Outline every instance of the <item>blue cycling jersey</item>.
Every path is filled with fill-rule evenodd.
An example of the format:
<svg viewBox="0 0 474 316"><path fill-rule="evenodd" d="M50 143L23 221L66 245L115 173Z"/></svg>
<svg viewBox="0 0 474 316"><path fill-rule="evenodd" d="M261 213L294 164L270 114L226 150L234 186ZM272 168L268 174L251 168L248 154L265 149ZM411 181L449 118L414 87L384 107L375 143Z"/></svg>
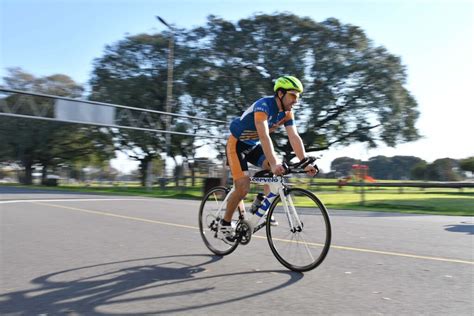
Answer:
<svg viewBox="0 0 474 316"><path fill-rule="evenodd" d="M293 113L290 111L284 112L279 110L275 99L272 95L271 97L265 97L258 100L245 111L240 118L236 118L231 122L230 127L231 134L238 139L250 145L254 145L258 143L259 139L255 124L255 113L262 112L266 114L270 133L276 130L280 126L284 124L284 126L290 126L294 124L293 119Z"/></svg>

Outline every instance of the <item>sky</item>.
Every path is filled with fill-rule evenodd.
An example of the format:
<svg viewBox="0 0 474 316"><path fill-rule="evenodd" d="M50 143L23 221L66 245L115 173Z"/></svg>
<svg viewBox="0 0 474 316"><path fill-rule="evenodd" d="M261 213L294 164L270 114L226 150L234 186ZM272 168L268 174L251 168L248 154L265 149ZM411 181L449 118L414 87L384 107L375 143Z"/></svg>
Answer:
<svg viewBox="0 0 474 316"><path fill-rule="evenodd" d="M105 46L119 41L128 35L160 32L166 29L156 18L157 14L176 27L188 29L205 24L208 16L212 14L234 22L258 13L288 12L320 22L330 17L335 17L343 23L356 25L362 28L375 45L387 48L389 52L400 57L407 70L408 75L406 88L412 93L419 105L420 117L416 125L422 136L420 140L390 148L382 145L375 149L367 149L364 145L356 144L346 147L337 147L321 152L320 167L327 172L333 159L343 156L364 160L377 155L413 155L432 163L435 159L448 157L457 159L474 156L473 126L474 118L472 91L474 86L474 0L252 0L176 0L172 1L154 0L0 0L0 77L5 76L7 67L20 67L36 76L44 76L60 73L68 75L78 83L87 84L93 68L93 60L102 56ZM112 163L114 167L126 172L137 166L128 162L121 156Z"/></svg>

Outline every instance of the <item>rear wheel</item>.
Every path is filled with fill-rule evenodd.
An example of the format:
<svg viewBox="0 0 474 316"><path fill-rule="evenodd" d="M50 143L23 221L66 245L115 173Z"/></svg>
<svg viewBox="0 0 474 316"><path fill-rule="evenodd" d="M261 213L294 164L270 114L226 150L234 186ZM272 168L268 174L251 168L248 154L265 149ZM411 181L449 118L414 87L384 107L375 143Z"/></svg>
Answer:
<svg viewBox="0 0 474 316"><path fill-rule="evenodd" d="M300 272L312 270L322 263L328 253L331 241L331 229L329 217L326 209L322 202L311 192L303 189L296 188L286 189L286 195L290 208L293 203L297 216L291 213L290 218L293 223L292 227L280 197L276 198L269 209L268 218L273 215L280 225L272 226L268 220L266 227L269 245L274 255L283 265L291 270Z"/></svg>
<svg viewBox="0 0 474 316"><path fill-rule="evenodd" d="M238 245L237 239L233 241L224 240L217 237L218 224L224 215L227 206L224 204L224 200L230 190L225 187L215 187L208 192L204 197L201 203L199 213L199 227L201 236L205 244L209 250L218 255L227 255L233 252ZM231 224L236 227L238 220L238 212L234 212L234 217Z"/></svg>

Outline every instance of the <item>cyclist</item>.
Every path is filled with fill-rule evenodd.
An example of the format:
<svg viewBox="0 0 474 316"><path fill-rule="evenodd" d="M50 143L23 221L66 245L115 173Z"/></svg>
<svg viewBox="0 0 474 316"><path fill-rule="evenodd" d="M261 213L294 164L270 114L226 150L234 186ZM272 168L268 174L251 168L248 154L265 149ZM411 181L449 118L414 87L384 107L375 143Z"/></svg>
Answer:
<svg viewBox="0 0 474 316"><path fill-rule="evenodd" d="M274 96L266 97L259 99L246 110L240 118L236 118L231 122L230 129L231 135L228 140L226 148L227 163L230 167L233 178L235 190L229 197L225 214L219 225L218 237L228 239L233 237L234 229L230 226L233 214L239 204L243 207L243 200L248 193L250 186L250 181L247 162L270 171L275 175L283 175L285 170L281 162L277 157L269 134L276 130L279 126L284 125L292 148L298 158L302 161L306 155L302 140L296 129L292 107L298 102L300 95L303 91L303 86L299 79L293 76L282 76L277 79L274 85ZM309 176L314 176L318 171L315 166L309 165L304 168ZM267 196L269 193L269 187L267 184L264 190ZM275 221L272 225L278 225Z"/></svg>

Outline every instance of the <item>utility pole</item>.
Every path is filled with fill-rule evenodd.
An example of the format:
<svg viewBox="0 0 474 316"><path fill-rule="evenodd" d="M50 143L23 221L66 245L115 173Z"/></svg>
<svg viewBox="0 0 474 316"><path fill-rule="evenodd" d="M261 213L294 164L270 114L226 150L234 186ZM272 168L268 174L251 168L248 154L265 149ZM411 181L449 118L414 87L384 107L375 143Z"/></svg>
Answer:
<svg viewBox="0 0 474 316"><path fill-rule="evenodd" d="M174 48L174 28L169 25L162 17L156 16L157 19L164 25L170 29L171 33L168 50L169 50L168 56L167 79L166 105L165 112L171 113L172 109L173 98L172 94L173 86ZM165 177L166 159L171 151L171 134L166 132L165 136L166 144L166 153L163 158L164 164L163 163L162 177ZM165 129L170 132L171 121L171 116L167 115L165 118Z"/></svg>
<svg viewBox="0 0 474 316"><path fill-rule="evenodd" d="M174 56L174 28L169 25L165 20L158 16L156 16L159 21L171 30L171 35L169 41L168 67L167 76L167 83L166 106L166 112L171 113L172 109L173 98L172 94L173 86L173 78ZM166 132L165 138L166 136L166 151L168 155L170 152L170 134ZM166 126L166 130L170 131L171 120L171 116L167 115L165 122Z"/></svg>

